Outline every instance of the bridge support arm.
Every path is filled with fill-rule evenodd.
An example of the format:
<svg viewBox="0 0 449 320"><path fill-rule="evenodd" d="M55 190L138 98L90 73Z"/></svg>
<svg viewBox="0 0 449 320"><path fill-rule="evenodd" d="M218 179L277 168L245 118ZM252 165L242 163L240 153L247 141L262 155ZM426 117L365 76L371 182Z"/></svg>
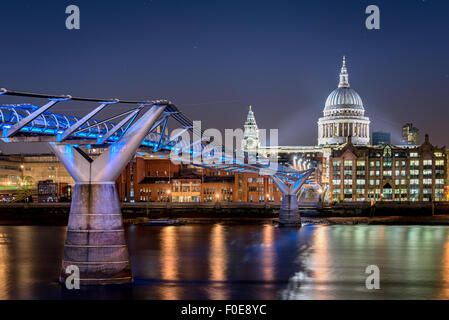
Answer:
<svg viewBox="0 0 449 320"><path fill-rule="evenodd" d="M280 209L279 220L279 226L296 227L301 226L301 219L298 206L297 193L313 172L313 170L309 170L309 172L306 172L301 178L295 182L283 181L279 178L275 176L271 177L275 183L282 193L282 200Z"/></svg>

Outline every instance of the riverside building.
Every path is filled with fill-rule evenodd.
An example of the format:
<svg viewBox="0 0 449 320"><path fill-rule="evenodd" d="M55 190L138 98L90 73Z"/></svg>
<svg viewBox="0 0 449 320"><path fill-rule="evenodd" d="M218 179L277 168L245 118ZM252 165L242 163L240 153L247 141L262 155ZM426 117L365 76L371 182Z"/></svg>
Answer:
<svg viewBox="0 0 449 320"><path fill-rule="evenodd" d="M368 201L372 200L409 201L441 201L446 200L445 193L445 188L447 176L447 155L445 147L440 148L432 145L429 141L429 136L426 134L424 143L417 147L401 147L389 145L373 146L355 146L349 137L346 144L332 150L330 161L330 175L329 192L331 201Z"/></svg>

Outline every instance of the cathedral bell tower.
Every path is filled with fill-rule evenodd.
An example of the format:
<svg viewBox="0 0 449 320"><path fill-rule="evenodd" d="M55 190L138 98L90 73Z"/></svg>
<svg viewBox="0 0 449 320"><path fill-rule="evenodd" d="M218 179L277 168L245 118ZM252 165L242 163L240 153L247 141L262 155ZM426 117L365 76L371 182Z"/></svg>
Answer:
<svg viewBox="0 0 449 320"><path fill-rule="evenodd" d="M244 125L244 136L242 142L242 150L245 152L254 152L258 150L260 146L259 139L259 132L254 113L251 106L249 106L249 110L248 114L247 119Z"/></svg>

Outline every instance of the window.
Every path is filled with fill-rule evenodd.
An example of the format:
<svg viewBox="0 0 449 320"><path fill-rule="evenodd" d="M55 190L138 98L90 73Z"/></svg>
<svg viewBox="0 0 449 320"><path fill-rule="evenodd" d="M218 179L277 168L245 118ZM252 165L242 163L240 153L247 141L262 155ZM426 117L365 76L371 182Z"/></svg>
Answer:
<svg viewBox="0 0 449 320"><path fill-rule="evenodd" d="M365 179L357 179L357 185L365 185Z"/></svg>
<svg viewBox="0 0 449 320"><path fill-rule="evenodd" d="M344 181L344 185L352 185L352 179L345 179Z"/></svg>
<svg viewBox="0 0 449 320"><path fill-rule="evenodd" d="M435 184L440 185L444 185L444 179L435 179Z"/></svg>
<svg viewBox="0 0 449 320"><path fill-rule="evenodd" d="M344 163L345 168L347 166L352 166L353 162L352 160L345 160Z"/></svg>
<svg viewBox="0 0 449 320"><path fill-rule="evenodd" d="M333 181L333 185L340 185L341 184L341 180L335 179Z"/></svg>
<svg viewBox="0 0 449 320"><path fill-rule="evenodd" d="M410 166L419 166L419 160L411 160L410 162Z"/></svg>
<svg viewBox="0 0 449 320"><path fill-rule="evenodd" d="M435 157L443 157L443 153L439 152L434 152Z"/></svg>
<svg viewBox="0 0 449 320"><path fill-rule="evenodd" d="M423 179L423 184L428 185L432 185L432 179Z"/></svg>
<svg viewBox="0 0 449 320"><path fill-rule="evenodd" d="M432 169L424 169L423 171L423 175L432 175Z"/></svg>
<svg viewBox="0 0 449 320"><path fill-rule="evenodd" d="M411 154L410 152L410 157L418 157L418 153L414 152L412 152Z"/></svg>
<svg viewBox="0 0 449 320"><path fill-rule="evenodd" d="M365 166L365 161L359 160L357 162L357 166L360 167Z"/></svg>
<svg viewBox="0 0 449 320"><path fill-rule="evenodd" d="M432 165L433 161L431 160L424 160L423 163L424 166L428 165Z"/></svg>
<svg viewBox="0 0 449 320"><path fill-rule="evenodd" d="M419 185L419 179L410 179L410 185Z"/></svg>
<svg viewBox="0 0 449 320"><path fill-rule="evenodd" d="M419 170L410 170L410 175L419 175Z"/></svg>
<svg viewBox="0 0 449 320"><path fill-rule="evenodd" d="M444 160L436 160L435 163L436 166L444 166Z"/></svg>

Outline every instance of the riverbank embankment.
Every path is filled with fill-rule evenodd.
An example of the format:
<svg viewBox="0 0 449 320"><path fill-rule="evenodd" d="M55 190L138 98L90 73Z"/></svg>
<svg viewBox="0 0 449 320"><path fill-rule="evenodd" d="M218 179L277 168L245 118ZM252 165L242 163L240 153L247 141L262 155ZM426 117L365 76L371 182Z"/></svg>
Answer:
<svg viewBox="0 0 449 320"><path fill-rule="evenodd" d="M332 204L312 203L300 203L300 212L304 223L343 224L448 224L445 217L449 215L449 202L378 202L374 204L366 202L348 203L350 202ZM201 223L221 221L251 222L258 221L270 221L277 218L279 214L280 203L229 203L225 202L207 203L181 203L151 202L149 203L122 203L121 208L125 222L134 221L139 218L154 219L183 219L189 221ZM67 225L70 208L70 203L9 203L0 205L0 224L33 225Z"/></svg>

